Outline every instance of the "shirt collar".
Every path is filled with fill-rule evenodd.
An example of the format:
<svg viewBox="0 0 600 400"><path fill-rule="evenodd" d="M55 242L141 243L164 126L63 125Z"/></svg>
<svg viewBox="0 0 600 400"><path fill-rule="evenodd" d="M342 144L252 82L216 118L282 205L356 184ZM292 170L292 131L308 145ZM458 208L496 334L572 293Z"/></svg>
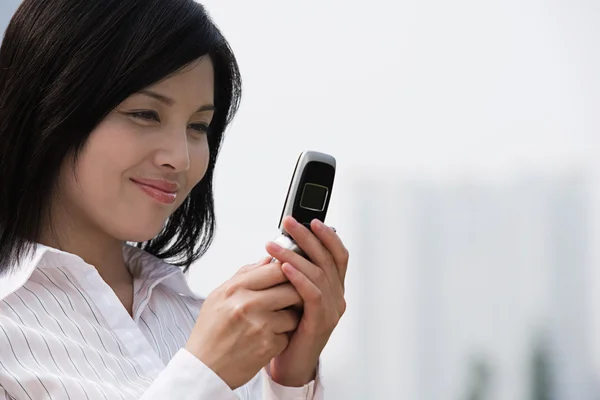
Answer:
<svg viewBox="0 0 600 400"><path fill-rule="evenodd" d="M191 290L183 272L181 268L170 264L159 258L141 249L126 244L123 249L125 261L135 279L142 279L150 282L160 280L161 284L182 296L189 297L196 299L202 298Z"/></svg>
<svg viewBox="0 0 600 400"><path fill-rule="evenodd" d="M0 276L0 301L19 289L26 283L37 268L51 268L62 267L83 273L95 270L93 266L87 263L79 256L40 244L35 244L32 252L23 258L22 262L5 274ZM196 299L202 298L191 290L181 268L168 263L143 250L130 245L123 245L124 259L134 278L150 281L160 281L160 285L164 286L179 295Z"/></svg>

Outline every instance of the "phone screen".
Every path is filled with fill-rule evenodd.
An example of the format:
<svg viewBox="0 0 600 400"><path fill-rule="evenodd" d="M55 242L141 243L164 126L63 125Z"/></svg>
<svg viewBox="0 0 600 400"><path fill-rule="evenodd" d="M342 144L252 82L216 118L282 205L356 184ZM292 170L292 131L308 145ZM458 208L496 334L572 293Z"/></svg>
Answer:
<svg viewBox="0 0 600 400"><path fill-rule="evenodd" d="M324 210L328 195L329 191L327 187L320 185L312 183L306 183L304 186L300 202L300 206L306 209L320 212Z"/></svg>

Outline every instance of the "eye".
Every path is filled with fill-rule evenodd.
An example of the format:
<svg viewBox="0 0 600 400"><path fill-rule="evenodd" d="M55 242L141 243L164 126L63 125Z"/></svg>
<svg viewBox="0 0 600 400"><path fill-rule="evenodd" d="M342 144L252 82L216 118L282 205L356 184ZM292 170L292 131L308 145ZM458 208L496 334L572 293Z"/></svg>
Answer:
<svg viewBox="0 0 600 400"><path fill-rule="evenodd" d="M194 123L188 125L188 129L191 129L203 134L207 134L209 131L209 125L204 123Z"/></svg>
<svg viewBox="0 0 600 400"><path fill-rule="evenodd" d="M139 119L145 121L151 121L160 122L160 118L157 112L148 110L144 110L146 111L139 111L128 113L128 115L136 119Z"/></svg>

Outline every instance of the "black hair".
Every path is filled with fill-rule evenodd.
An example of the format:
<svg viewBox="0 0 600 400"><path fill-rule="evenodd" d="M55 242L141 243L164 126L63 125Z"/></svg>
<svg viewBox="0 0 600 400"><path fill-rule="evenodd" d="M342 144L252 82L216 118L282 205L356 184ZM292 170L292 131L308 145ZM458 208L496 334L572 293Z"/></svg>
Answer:
<svg viewBox="0 0 600 400"><path fill-rule="evenodd" d="M0 50L0 214L0 275L21 260L39 239L62 164L68 154L79 155L92 131L114 108L132 94L175 73L202 56L210 56L215 72L215 114L211 123L209 136L210 160L207 172L182 205L170 216L164 229L154 238L136 246L186 269L208 249L214 235L215 221L212 187L214 168L225 129L237 110L241 93L241 82L237 63L229 45L212 21L203 6L191 0L24 0L9 23Z"/></svg>

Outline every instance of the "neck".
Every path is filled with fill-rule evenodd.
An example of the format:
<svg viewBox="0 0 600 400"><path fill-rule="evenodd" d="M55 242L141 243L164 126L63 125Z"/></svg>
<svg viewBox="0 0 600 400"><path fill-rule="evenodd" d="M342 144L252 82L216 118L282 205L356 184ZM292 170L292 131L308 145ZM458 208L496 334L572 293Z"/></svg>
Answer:
<svg viewBox="0 0 600 400"><path fill-rule="evenodd" d="M124 260L122 247L124 242L108 235L99 229L94 229L90 226L82 226L82 224L75 224L72 220L68 223L58 224L56 218L53 224L47 224L48 228L43 231L39 243L79 256L87 263L95 267L104 281L114 289L127 285L131 285L134 280Z"/></svg>

